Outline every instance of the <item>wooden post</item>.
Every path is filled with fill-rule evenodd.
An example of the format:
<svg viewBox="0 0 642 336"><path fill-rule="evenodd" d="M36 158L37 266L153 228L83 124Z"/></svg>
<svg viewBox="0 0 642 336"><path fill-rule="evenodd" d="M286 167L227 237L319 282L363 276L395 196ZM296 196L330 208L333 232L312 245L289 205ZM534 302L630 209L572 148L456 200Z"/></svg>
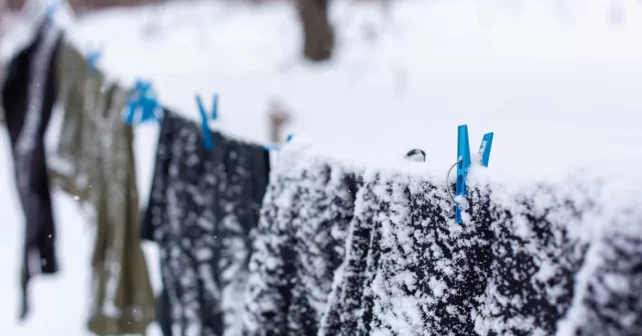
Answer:
<svg viewBox="0 0 642 336"><path fill-rule="evenodd" d="M277 145L282 142L282 131L283 127L291 121L291 117L287 110L282 106L280 102L276 100L272 100L270 104L270 110L268 111L269 117L269 128L270 140L272 144Z"/></svg>

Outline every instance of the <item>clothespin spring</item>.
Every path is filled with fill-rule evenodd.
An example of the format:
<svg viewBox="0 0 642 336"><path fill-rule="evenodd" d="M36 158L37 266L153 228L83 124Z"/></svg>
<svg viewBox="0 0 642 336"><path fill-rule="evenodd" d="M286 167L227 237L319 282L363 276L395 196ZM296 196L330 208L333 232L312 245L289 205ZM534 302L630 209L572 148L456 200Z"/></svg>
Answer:
<svg viewBox="0 0 642 336"><path fill-rule="evenodd" d="M460 163L461 163L463 159L461 158L459 158L449 169L446 176L446 189L448 193L448 194L455 204L457 201L455 197L455 195L453 195L451 186L449 182L451 173L454 168Z"/></svg>

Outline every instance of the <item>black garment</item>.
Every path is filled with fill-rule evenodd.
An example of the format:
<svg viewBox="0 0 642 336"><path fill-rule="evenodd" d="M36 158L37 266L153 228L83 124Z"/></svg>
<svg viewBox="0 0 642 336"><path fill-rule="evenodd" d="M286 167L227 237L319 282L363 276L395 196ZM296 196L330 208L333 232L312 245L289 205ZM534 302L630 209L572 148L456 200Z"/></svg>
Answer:
<svg viewBox="0 0 642 336"><path fill-rule="evenodd" d="M285 149L273 174L265 201L252 260L245 321L251 335L396 335L401 336L466 335L596 335L634 336L642 333L642 213L635 205L625 206L601 193L601 183L576 177L559 184L541 184L510 191L495 182L484 185L470 184L470 219L463 225L454 223L454 208L441 179L402 173L366 172L356 195L353 214L348 207L329 208L330 199L342 199L343 192L330 182L342 175L329 160ZM329 224L320 233L335 229L346 242L345 252L325 256L317 246L332 246L332 237L317 233L317 223ZM326 265L343 258L343 262L336 270ZM333 283L328 296L326 285L330 278ZM345 218L353 218L345 232Z"/></svg>
<svg viewBox="0 0 642 336"><path fill-rule="evenodd" d="M269 153L261 146L234 140L216 132L212 133L214 149L207 152L199 126L166 110L164 115L159 140L157 157L151 193L144 224L144 236L148 239L153 238L160 246L163 283L168 295L171 308L172 331L175 336L192 335L210 336L239 335L241 324L239 314L243 307L243 293L246 285L251 246L251 232L258 222L259 212L269 177Z"/></svg>
<svg viewBox="0 0 642 336"><path fill-rule="evenodd" d="M379 174L366 181L357 198L357 211L351 226L352 238L345 262L339 272L342 277L333 291L320 335L521 335L638 335L642 329L641 265L642 233L640 213L625 220L597 213L596 202L580 183L568 182L570 193L551 185L538 185L517 193L507 193L497 185L471 188L471 221L462 225L454 224L452 206L438 179ZM587 235L583 233L604 225L604 232Z"/></svg>
<svg viewBox="0 0 642 336"><path fill-rule="evenodd" d="M328 163L306 156L304 151L296 150L296 144L288 144L279 155L279 159L274 168L262 210L252 255L244 315L244 335L316 335L327 302L335 272L344 258L347 230L354 211L354 198L360 182L360 175L341 165Z"/></svg>
<svg viewBox="0 0 642 336"><path fill-rule="evenodd" d="M10 137L15 165L16 183L26 221L26 227L21 282L23 290L23 298L20 318L25 318L28 312L27 288L30 278L37 273L51 274L57 272L58 266L55 250L55 233L45 156L44 137L52 111L56 95L54 65L61 38L60 30L50 24L44 23L40 27L33 41L23 50L19 52L11 62L2 91L2 97L6 123Z"/></svg>
<svg viewBox="0 0 642 336"><path fill-rule="evenodd" d="M459 225L454 223L454 212L443 188L439 188L438 181L417 178L402 174L375 173L364 182L364 186L357 195L357 210L351 225L347 256L340 270L319 335L474 335L474 326L470 321L469 313L475 306L475 298L483 293L486 283L485 279L492 260L489 245L491 238L489 225Z"/></svg>

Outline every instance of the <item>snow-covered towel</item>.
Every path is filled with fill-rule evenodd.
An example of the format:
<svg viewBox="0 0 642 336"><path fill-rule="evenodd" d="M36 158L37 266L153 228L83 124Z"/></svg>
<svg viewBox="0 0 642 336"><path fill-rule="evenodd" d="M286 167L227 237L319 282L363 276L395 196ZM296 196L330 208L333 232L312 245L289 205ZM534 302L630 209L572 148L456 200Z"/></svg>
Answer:
<svg viewBox="0 0 642 336"><path fill-rule="evenodd" d="M483 293L491 263L491 233L488 225L459 225L454 223L454 213L452 204L438 181L394 173L368 172L364 178L364 187L358 192L354 220L351 224L347 256L337 275L320 335L474 335L474 325L470 317L470 311L476 306L475 298Z"/></svg>
<svg viewBox="0 0 642 336"><path fill-rule="evenodd" d="M240 312L243 308L243 295L246 285L251 246L250 234L258 222L260 208L268 181L269 165L269 153L261 146L232 139L217 132L212 132L213 148L210 152L206 150L201 129L198 125L169 111L164 112L151 191L143 229L145 238L154 240L160 245L162 279L169 298L173 336L232 336L241 334Z"/></svg>
<svg viewBox="0 0 642 336"><path fill-rule="evenodd" d="M348 227L353 215L355 193L360 183L360 175L352 169L322 157L310 156L304 148L299 148L296 141L287 145L274 164L269 187L264 200L260 221L255 237L253 253L250 265L251 273L246 294L246 307L244 317L245 335L316 335L323 314L335 271L343 260L345 241Z"/></svg>
<svg viewBox="0 0 642 336"><path fill-rule="evenodd" d="M568 180L564 188L542 184L517 192L510 192L497 185L473 186L469 220L463 225L455 224L453 208L440 180L397 173L371 173L364 178L364 187L358 192L354 220L351 224L347 256L338 273L319 335L638 335L641 329L640 282L642 242L640 211L623 219L599 212L609 200L597 197L595 191L585 187L582 180ZM593 189L601 188L596 182Z"/></svg>
<svg viewBox="0 0 642 336"><path fill-rule="evenodd" d="M578 175L560 182L531 184L509 188L491 179L469 177L470 196L464 224L454 223L454 207L441 179L410 172L346 169L341 163L300 150L283 151L268 188L257 235L248 290L245 324L253 335L451 335L638 335L642 329L642 257L642 211L605 193L608 186L598 180ZM345 174L359 191L346 193ZM342 253L323 255L322 244ZM334 222L336 235L327 236L329 222ZM345 251L338 245L345 241Z"/></svg>

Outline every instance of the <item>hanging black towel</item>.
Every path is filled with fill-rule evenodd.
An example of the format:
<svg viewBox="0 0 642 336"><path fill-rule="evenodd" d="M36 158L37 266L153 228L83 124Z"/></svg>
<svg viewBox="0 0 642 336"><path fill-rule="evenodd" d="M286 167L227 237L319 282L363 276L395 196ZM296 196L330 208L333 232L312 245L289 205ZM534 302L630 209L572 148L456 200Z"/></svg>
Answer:
<svg viewBox="0 0 642 336"><path fill-rule="evenodd" d="M354 198L360 184L361 175L354 169L333 161L309 156L304 149L300 150L293 144L289 144L279 155L278 161L274 166L271 180L264 202L250 265L251 273L246 294L246 307L243 318L244 324L244 335L278 335L283 336L316 335L331 289L335 272L344 259L347 231L354 212Z"/></svg>
<svg viewBox="0 0 642 336"><path fill-rule="evenodd" d="M37 273L51 274L57 272L58 266L55 250L55 233L45 156L44 137L52 111L56 93L54 74L55 57L61 41L61 31L48 23L43 23L38 30L32 42L15 56L9 65L6 79L2 91L2 98L6 124L9 132L15 166L16 183L26 221L24 252L22 263L21 282L23 293L22 307L20 315L21 319L26 317L29 309L27 297L27 288L30 278Z"/></svg>
<svg viewBox="0 0 642 336"><path fill-rule="evenodd" d="M593 198L599 192L587 192L588 186L599 190L599 183L566 180L562 185L540 184L514 192L503 191L499 184L470 187L471 206L468 210L472 220L462 225L454 223L452 205L440 180L398 173L392 174L370 174L357 196L355 218L351 224L346 259L340 268L319 335L369 335L374 334L419 336L440 335L616 335L620 336L639 335L642 330L642 321L639 314L642 310L641 274L642 228L640 211ZM612 213L600 213L601 208L618 208Z"/></svg>
<svg viewBox="0 0 642 336"><path fill-rule="evenodd" d="M437 181L419 179L404 174L368 173L364 185L357 196L355 217L350 226L350 238L345 261L337 273L340 277L336 281L319 335L369 335L376 334L399 335L475 335L474 326L470 321L470 310L475 307L475 298L483 293L491 261L490 242L490 228L486 225L458 225L450 218L454 215L445 191L438 187Z"/></svg>
<svg viewBox="0 0 642 336"><path fill-rule="evenodd" d="M241 322L238 318L243 307L243 294L246 285L251 246L251 233L258 221L259 212L269 177L269 153L261 146L232 139L217 132L212 133L214 148L208 152L205 147L200 127L195 123L165 110L159 139L157 156L150 197L143 225L143 237L158 242L161 250L161 268L163 283L168 296L173 336L196 335L207 336L240 335Z"/></svg>

